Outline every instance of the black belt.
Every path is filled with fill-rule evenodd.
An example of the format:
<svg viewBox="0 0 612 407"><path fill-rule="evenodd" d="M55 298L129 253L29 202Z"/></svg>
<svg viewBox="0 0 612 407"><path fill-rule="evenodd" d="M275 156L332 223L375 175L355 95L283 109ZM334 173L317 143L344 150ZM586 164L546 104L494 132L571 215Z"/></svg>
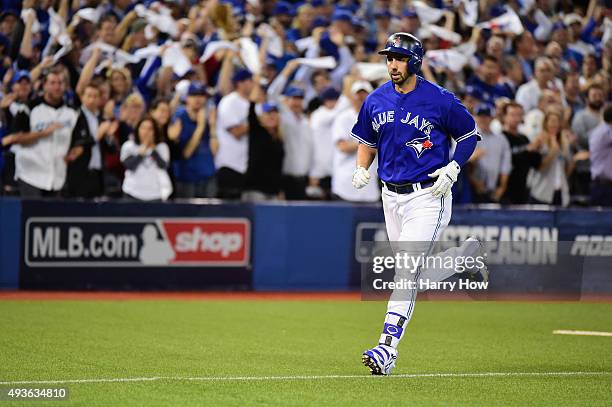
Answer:
<svg viewBox="0 0 612 407"><path fill-rule="evenodd" d="M381 182L386 189L392 192L399 194L408 194L432 186L435 182L435 178L434 180L418 183L395 184L382 181Z"/></svg>

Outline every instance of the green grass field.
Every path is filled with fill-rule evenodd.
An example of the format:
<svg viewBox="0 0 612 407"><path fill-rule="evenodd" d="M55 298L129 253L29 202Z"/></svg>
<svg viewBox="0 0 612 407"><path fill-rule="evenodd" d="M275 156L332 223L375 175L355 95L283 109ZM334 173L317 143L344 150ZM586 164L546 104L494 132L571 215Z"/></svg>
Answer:
<svg viewBox="0 0 612 407"><path fill-rule="evenodd" d="M62 385L69 387L70 401L38 402L14 402L0 401L0 405L74 406L336 405L612 405L612 337L551 335L554 329L612 331L612 304L477 302L420 302L399 351L398 365L392 377L372 377L360 363L361 351L376 344L386 305L381 302L315 301L0 301L0 382L13 381L154 378L163 379L114 382L70 382ZM547 374L556 372L608 372L604 374ZM515 375L476 375L490 373L519 373ZM424 376L429 373L448 373L452 375Z"/></svg>

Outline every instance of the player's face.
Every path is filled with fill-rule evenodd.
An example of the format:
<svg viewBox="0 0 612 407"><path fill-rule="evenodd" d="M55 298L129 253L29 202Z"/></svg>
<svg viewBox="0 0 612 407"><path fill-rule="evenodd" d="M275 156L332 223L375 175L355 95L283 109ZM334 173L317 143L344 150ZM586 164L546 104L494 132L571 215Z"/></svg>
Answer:
<svg viewBox="0 0 612 407"><path fill-rule="evenodd" d="M408 80L411 75L408 70L408 57L391 54L387 54L387 66L389 74L393 83L400 86Z"/></svg>

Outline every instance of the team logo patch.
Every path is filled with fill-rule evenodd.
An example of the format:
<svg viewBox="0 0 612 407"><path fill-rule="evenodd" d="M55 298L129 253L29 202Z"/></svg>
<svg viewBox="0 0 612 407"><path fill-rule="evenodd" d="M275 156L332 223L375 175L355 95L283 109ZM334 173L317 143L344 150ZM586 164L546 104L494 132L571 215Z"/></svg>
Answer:
<svg viewBox="0 0 612 407"><path fill-rule="evenodd" d="M385 323L383 331L384 334L390 335L399 339L402 335L403 329L397 326L391 324Z"/></svg>
<svg viewBox="0 0 612 407"><path fill-rule="evenodd" d="M406 146L413 148L416 153L418 159L426 150L431 149L434 145L431 141L429 136L418 138L408 141L406 144Z"/></svg>
<svg viewBox="0 0 612 407"><path fill-rule="evenodd" d="M393 43L394 47L401 47L401 38L397 37L395 37Z"/></svg>

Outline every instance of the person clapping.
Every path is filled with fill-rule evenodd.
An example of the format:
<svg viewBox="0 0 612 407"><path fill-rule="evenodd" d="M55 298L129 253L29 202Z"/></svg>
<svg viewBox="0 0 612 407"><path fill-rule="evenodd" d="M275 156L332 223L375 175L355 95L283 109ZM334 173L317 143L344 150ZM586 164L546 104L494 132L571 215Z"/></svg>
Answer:
<svg viewBox="0 0 612 407"><path fill-rule="evenodd" d="M122 188L124 195L129 199L145 201L165 201L172 192L172 185L167 170L170 158L169 148L162 140L162 135L155 121L151 117L147 116L136 124L134 140L127 140L121 148L121 161L126 170Z"/></svg>

